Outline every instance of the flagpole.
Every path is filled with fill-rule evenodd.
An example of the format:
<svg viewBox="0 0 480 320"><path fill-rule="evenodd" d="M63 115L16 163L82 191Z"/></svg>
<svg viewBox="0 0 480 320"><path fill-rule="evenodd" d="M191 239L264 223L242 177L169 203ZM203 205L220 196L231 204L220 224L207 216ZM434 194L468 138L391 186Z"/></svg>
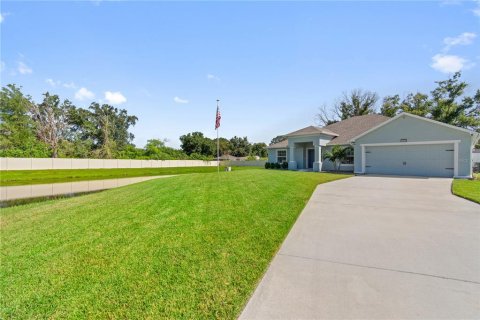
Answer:
<svg viewBox="0 0 480 320"><path fill-rule="evenodd" d="M219 154L219 128L218 126L216 130L217 132L217 172L219 175L219 161L220 163ZM217 112L219 108L219 99L217 99Z"/></svg>

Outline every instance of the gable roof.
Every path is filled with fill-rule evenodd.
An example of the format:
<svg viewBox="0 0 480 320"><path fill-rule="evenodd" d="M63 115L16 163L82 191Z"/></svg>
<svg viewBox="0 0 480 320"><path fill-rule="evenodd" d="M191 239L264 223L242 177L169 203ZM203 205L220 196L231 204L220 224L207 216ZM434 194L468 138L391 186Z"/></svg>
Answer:
<svg viewBox="0 0 480 320"><path fill-rule="evenodd" d="M399 118L403 116L407 116L436 124L460 131L472 134L475 134L476 132L463 128L441 122L423 117L405 112L402 112L392 118L390 118L386 121L365 131L354 137L350 139L350 142L354 141L359 138L382 127L387 124L394 121Z"/></svg>
<svg viewBox="0 0 480 320"><path fill-rule="evenodd" d="M379 125L389 120L390 118L382 115L376 114L367 114L369 115L356 116L328 125L323 129L328 130L335 132L338 136L331 140L327 145L342 145L349 144L351 139Z"/></svg>
<svg viewBox="0 0 480 320"><path fill-rule="evenodd" d="M329 135L333 137L331 141L326 145L344 145L349 144L352 138L390 119L391 118L376 114L371 114L367 115L352 117L324 127L310 126L304 128L290 133L286 135L287 139L283 141L270 145L267 148L271 149L286 148L288 147L288 137L315 135L322 134Z"/></svg>
<svg viewBox="0 0 480 320"><path fill-rule="evenodd" d="M272 144L266 147L269 149L282 148L287 148L288 146L288 140L286 139L282 141L274 144Z"/></svg>
<svg viewBox="0 0 480 320"><path fill-rule="evenodd" d="M302 129L289 133L285 135L286 137L295 136L314 135L320 134L324 134L332 136L337 136L339 135L331 131L321 127L313 126L309 126Z"/></svg>

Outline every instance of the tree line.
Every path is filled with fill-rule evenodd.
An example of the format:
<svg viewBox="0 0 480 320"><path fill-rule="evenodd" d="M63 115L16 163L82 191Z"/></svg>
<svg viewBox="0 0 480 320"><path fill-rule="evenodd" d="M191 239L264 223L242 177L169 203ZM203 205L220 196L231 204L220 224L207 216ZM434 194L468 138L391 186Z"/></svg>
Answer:
<svg viewBox="0 0 480 320"><path fill-rule="evenodd" d="M137 117L128 113L126 109L119 109L107 104L92 102L88 108L76 107L69 99L61 100L59 96L48 92L43 95L43 100L39 103L35 103L31 97L22 93L21 88L11 83L1 89L0 96L0 157L43 157L84 158L153 159L162 160L185 159L212 160L216 155L217 149L216 141L204 136L201 132L189 133L180 137L182 144L180 150L166 146L166 140L156 138L148 140L144 148L137 148L133 143L134 135L129 131L138 121ZM229 140L225 138L220 138L220 155L228 154L239 157L252 156L267 157L266 143L250 143L246 137L234 137Z"/></svg>
<svg viewBox="0 0 480 320"><path fill-rule="evenodd" d="M322 125L326 125L355 116L377 113L381 114L385 116L392 117L402 112L406 112L460 127L470 129L476 131L480 131L480 89L476 90L473 96L466 96L465 91L469 84L461 80L461 72L456 72L453 76L446 80L440 81L436 81L436 86L429 94L420 92L410 93L402 98L399 94L391 95L384 97L378 111L377 106L379 99L378 93L370 91L364 91L359 89L343 94L331 108L324 106L320 108L317 118Z"/></svg>
<svg viewBox="0 0 480 320"><path fill-rule="evenodd" d="M371 114L380 114L389 117L393 117L402 112L406 112L438 121L475 131L480 132L480 89L476 90L472 96L464 95L469 84L461 80L461 72L456 72L448 80L436 81L436 86L429 94L420 92L410 93L402 97L398 94L385 96L378 107L380 98L376 92L358 89L343 93L333 105L320 107L316 118L318 125L325 126L356 116ZM270 144L279 143L287 138L283 136L276 136L271 140ZM475 147L480 149L480 142Z"/></svg>

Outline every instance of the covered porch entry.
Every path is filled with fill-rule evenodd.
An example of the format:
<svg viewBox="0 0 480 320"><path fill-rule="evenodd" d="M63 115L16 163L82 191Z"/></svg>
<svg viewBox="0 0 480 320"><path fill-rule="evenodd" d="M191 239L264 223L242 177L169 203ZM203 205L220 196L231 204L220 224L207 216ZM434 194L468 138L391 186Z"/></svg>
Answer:
<svg viewBox="0 0 480 320"><path fill-rule="evenodd" d="M297 142L289 141L288 149L289 155L289 170L304 170L321 171L321 147L315 144L313 140L309 141L303 141Z"/></svg>

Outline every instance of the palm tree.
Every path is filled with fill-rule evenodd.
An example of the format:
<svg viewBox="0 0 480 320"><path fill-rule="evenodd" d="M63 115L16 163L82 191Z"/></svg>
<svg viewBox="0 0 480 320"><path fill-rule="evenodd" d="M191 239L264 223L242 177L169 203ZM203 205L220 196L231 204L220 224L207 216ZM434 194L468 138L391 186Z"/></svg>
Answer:
<svg viewBox="0 0 480 320"><path fill-rule="evenodd" d="M334 163L334 167L336 171L338 171L340 167L341 162L346 159L347 154L349 150L349 147L343 147L339 145L335 145L330 151L326 151L323 157L323 160L328 160Z"/></svg>

